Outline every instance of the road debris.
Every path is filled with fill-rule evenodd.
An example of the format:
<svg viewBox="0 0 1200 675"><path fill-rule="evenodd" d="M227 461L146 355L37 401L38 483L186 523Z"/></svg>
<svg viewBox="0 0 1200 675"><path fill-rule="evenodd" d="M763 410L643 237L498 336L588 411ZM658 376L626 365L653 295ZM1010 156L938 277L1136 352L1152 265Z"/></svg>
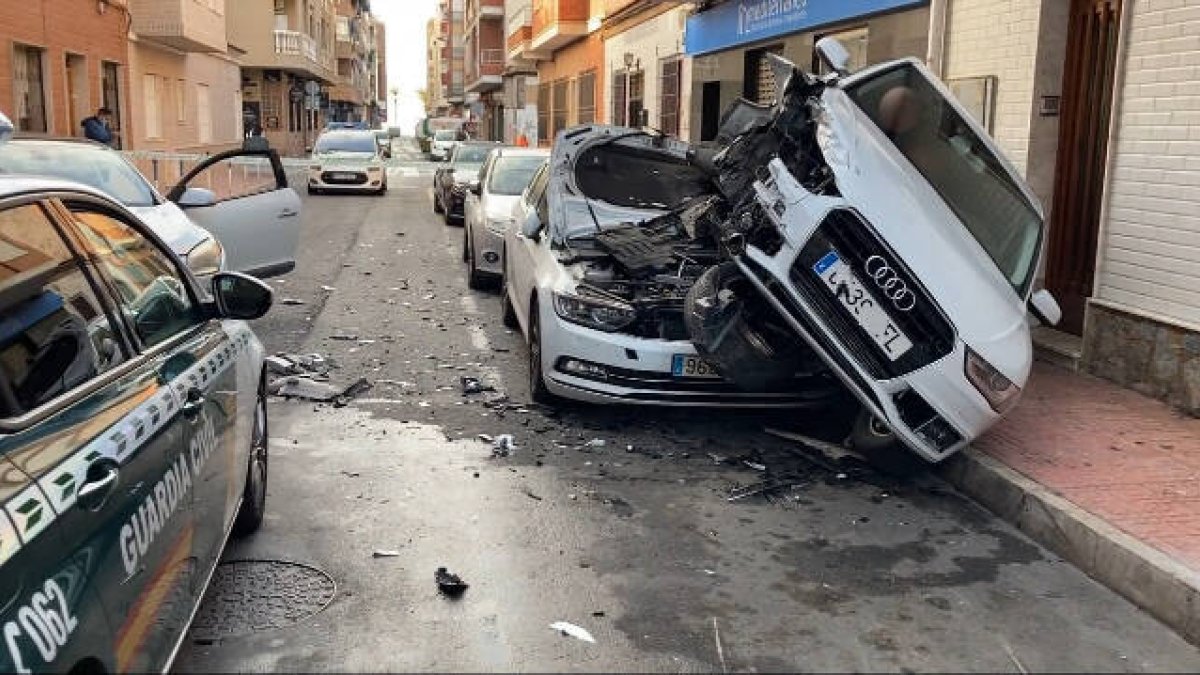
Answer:
<svg viewBox="0 0 1200 675"><path fill-rule="evenodd" d="M543 501L543 497L540 496L535 493L528 487L523 487L522 492L527 496L537 501Z"/></svg>
<svg viewBox="0 0 1200 675"><path fill-rule="evenodd" d="M279 304L289 306L297 306L304 305L307 303L303 300L295 298L290 298L286 297L280 299Z"/></svg>
<svg viewBox="0 0 1200 675"><path fill-rule="evenodd" d="M357 334L350 334L334 334L329 336L329 339L337 341L356 341L359 339Z"/></svg>
<svg viewBox="0 0 1200 675"><path fill-rule="evenodd" d="M346 386L340 387L308 375L289 375L272 380L268 385L268 392L273 395L288 398L296 398L318 402L331 402L337 407L344 407L353 398L370 389L373 385L365 378L361 378Z"/></svg>
<svg viewBox="0 0 1200 675"><path fill-rule="evenodd" d="M509 457L516 449L514 438L511 434L502 434L495 437L493 441L492 458Z"/></svg>
<svg viewBox="0 0 1200 675"><path fill-rule="evenodd" d="M461 577L448 571L446 567L438 567L435 573L435 578L439 591L448 597L457 598L461 596L469 586Z"/></svg>
<svg viewBox="0 0 1200 675"><path fill-rule="evenodd" d="M791 481L779 480L773 478L732 490L727 498L727 502L739 501L746 498L760 495L768 498L771 494L803 485L803 483Z"/></svg>
<svg viewBox="0 0 1200 675"><path fill-rule="evenodd" d="M465 395L496 391L495 387L489 384L485 384L478 378L471 376L461 376L460 381L462 392Z"/></svg>
<svg viewBox="0 0 1200 675"><path fill-rule="evenodd" d="M749 461L750 460L743 460L743 464L748 467L756 471L763 472L767 470L766 465L761 463Z"/></svg>
<svg viewBox="0 0 1200 675"><path fill-rule="evenodd" d="M587 447L593 448L602 447L606 446L606 439L595 438L595 439L590 440L584 444Z"/></svg>
<svg viewBox="0 0 1200 675"><path fill-rule="evenodd" d="M564 636L569 636L593 644L596 642L593 636L585 629L576 625L563 621L558 621L550 624L550 628L561 633Z"/></svg>
<svg viewBox="0 0 1200 675"><path fill-rule="evenodd" d="M399 551L393 550L377 550L372 553L374 558L383 558L398 557L401 555Z"/></svg>

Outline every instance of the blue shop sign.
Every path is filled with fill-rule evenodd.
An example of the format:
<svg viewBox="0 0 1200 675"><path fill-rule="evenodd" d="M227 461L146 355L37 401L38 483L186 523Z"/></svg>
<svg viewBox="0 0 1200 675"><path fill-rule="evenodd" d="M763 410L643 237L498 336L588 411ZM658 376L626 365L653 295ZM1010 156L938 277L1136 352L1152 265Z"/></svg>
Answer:
<svg viewBox="0 0 1200 675"><path fill-rule="evenodd" d="M688 18L685 39L686 54L699 55L778 36L790 34L866 16L924 5L929 0L729 0L713 8L696 14Z"/></svg>

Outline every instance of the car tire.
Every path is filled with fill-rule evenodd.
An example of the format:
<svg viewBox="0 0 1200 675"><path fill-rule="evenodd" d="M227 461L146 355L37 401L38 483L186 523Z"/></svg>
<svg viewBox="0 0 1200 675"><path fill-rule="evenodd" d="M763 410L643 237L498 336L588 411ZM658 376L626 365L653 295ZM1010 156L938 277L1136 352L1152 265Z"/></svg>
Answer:
<svg viewBox="0 0 1200 675"><path fill-rule="evenodd" d="M468 239L469 237L468 232L468 228L464 226L464 231L462 247L462 261L466 263L470 262L468 248Z"/></svg>
<svg viewBox="0 0 1200 675"><path fill-rule="evenodd" d="M529 329L529 342L528 346L529 358L529 386L531 399L536 403L547 404L553 404L557 398L550 392L545 383L545 378L542 366L542 341L538 306L535 298L530 304Z"/></svg>
<svg viewBox="0 0 1200 675"><path fill-rule="evenodd" d="M433 209L434 213L438 214L442 214L444 210L441 204L436 186L434 190L433 201Z"/></svg>
<svg viewBox="0 0 1200 675"><path fill-rule="evenodd" d="M505 327L511 329L519 329L519 324L516 311L511 301L507 280L507 257L505 252L502 258L502 274L500 282L500 288L502 307L502 322Z"/></svg>
<svg viewBox="0 0 1200 675"><path fill-rule="evenodd" d="M266 381L264 376L260 380L256 400L247 475L242 501L232 529L232 534L236 537L243 537L254 533L260 528L265 514L269 451L269 427L267 403Z"/></svg>
<svg viewBox="0 0 1200 675"><path fill-rule="evenodd" d="M912 478L929 471L930 465L902 445L891 430L863 407L859 412L854 421L846 444L863 458L871 467L880 472L896 478Z"/></svg>

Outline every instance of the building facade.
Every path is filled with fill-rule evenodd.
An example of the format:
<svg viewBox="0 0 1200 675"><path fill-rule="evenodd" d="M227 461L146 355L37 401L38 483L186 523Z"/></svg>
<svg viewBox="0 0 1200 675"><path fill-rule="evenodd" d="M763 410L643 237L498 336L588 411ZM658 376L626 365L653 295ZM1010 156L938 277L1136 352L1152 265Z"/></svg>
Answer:
<svg viewBox="0 0 1200 675"><path fill-rule="evenodd" d="M505 43L505 58L503 102L504 108L504 127L503 140L507 143L516 143L521 139L530 145L538 145L537 111L538 61L544 56L530 49L532 33L532 0L506 0L504 29Z"/></svg>
<svg viewBox="0 0 1200 675"><path fill-rule="evenodd" d="M130 0L129 46L130 98L137 104L129 106L125 148L135 150L167 150L191 153L219 151L240 145L243 136L240 65L230 53L238 48L228 43L226 0L181 3L177 0Z"/></svg>
<svg viewBox="0 0 1200 675"><path fill-rule="evenodd" d="M368 51L374 51L374 39L372 34L369 8L364 0L336 0L335 8L336 14L335 47L336 51L337 75L335 83L329 90L328 97L329 101L328 112L330 121L345 122L361 122L367 120L367 103L374 100L374 94L370 87L368 63Z"/></svg>
<svg viewBox="0 0 1200 675"><path fill-rule="evenodd" d="M612 0L532 0L529 50L544 57L538 62L537 115L537 136L539 145L549 146L558 132L570 126L604 121L606 117L601 105L605 83L603 38L600 30Z"/></svg>
<svg viewBox="0 0 1200 675"><path fill-rule="evenodd" d="M464 10L464 31L462 40L464 55L464 88L472 120L475 124L476 137L487 140L504 140L503 76L505 69L504 28L505 13L504 0L466 0Z"/></svg>
<svg viewBox="0 0 1200 675"><path fill-rule="evenodd" d="M333 0L276 0L272 3L237 0L226 7L229 18L229 42L240 47L243 119L247 133L262 134L275 149L288 156L303 156L327 121L323 103L327 98L327 88L338 82L335 52L335 16Z"/></svg>
<svg viewBox="0 0 1200 675"><path fill-rule="evenodd" d="M607 122L617 125L653 127L670 136L688 138L690 129L691 61L684 53L683 37L688 11L681 3L656 0L636 0L615 11L610 11L604 20L602 31L605 57L604 71L608 76L603 98L603 109L609 112Z"/></svg>
<svg viewBox="0 0 1200 675"><path fill-rule="evenodd" d="M443 40L442 55L442 84L444 93L445 113L449 116L458 117L462 115L465 98L465 73L463 37L465 33L464 12L464 0L441 0L439 7L439 15Z"/></svg>
<svg viewBox="0 0 1200 675"><path fill-rule="evenodd" d="M129 54L126 25L130 18L125 0L98 2L92 0L44 0L22 6L20 11L8 7L0 21L0 111L6 112L21 133L63 136L82 136L81 121L103 106L113 110L117 146L127 145L126 134L130 119Z"/></svg>

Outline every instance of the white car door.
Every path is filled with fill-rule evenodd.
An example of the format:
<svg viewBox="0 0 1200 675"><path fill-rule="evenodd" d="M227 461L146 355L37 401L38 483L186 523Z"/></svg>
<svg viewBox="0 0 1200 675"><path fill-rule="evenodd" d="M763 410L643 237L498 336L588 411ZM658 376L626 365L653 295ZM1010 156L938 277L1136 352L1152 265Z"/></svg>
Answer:
<svg viewBox="0 0 1200 675"><path fill-rule="evenodd" d="M265 278L289 272L295 267L295 257L301 223L301 200L289 185L278 153L270 149L242 149L216 154L197 165L168 193L167 199L177 204L191 220L216 236L224 248L227 268Z"/></svg>
<svg viewBox="0 0 1200 675"><path fill-rule="evenodd" d="M510 300L523 327L528 330L529 301L531 293L537 282L537 262L539 258L539 247L547 245L548 230L546 198L545 193L550 172L544 166L533 179L527 191L523 197L520 209L524 214L537 213L542 220L542 230L539 236L535 238L524 236L521 231L524 222L517 222L511 230L513 245L508 248L507 254L510 258L508 271L512 275Z"/></svg>

